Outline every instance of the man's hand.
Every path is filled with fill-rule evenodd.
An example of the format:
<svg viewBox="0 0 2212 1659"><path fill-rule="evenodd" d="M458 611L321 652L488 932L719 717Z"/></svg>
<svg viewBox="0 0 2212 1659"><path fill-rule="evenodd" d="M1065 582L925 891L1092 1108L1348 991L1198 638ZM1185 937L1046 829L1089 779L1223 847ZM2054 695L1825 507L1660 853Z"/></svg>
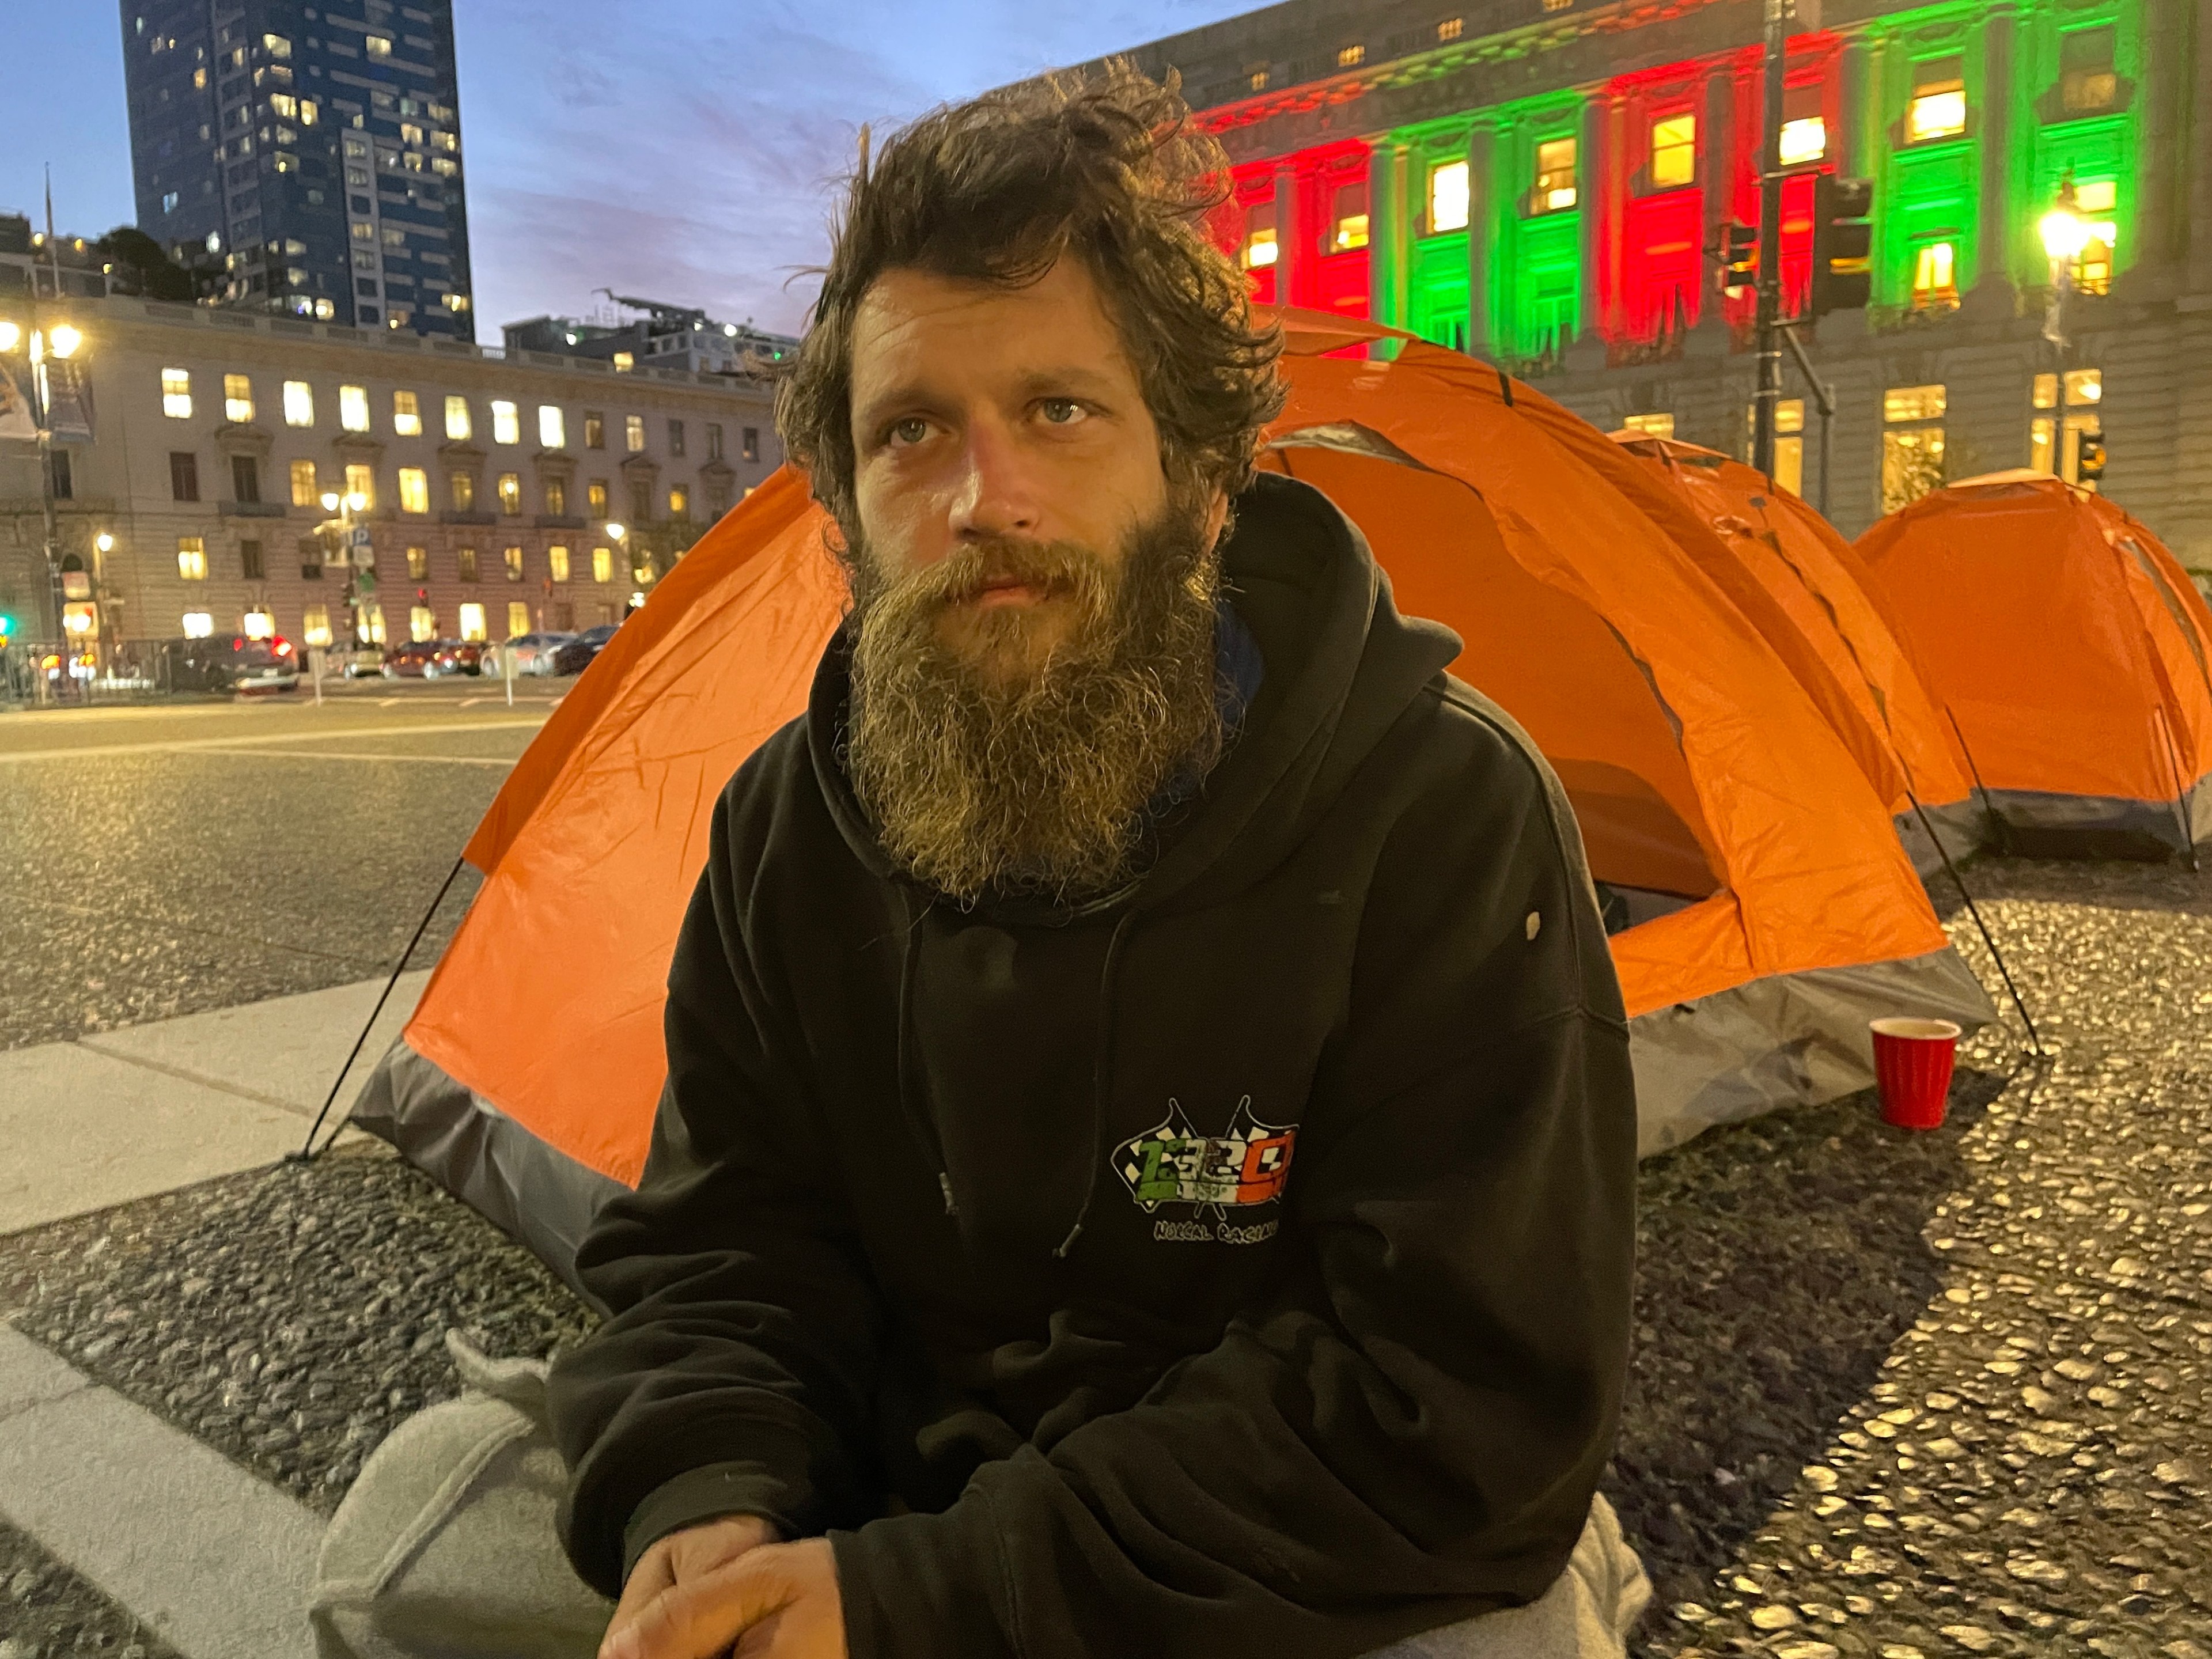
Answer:
<svg viewBox="0 0 2212 1659"><path fill-rule="evenodd" d="M714 1659L726 1653L732 1659L848 1659L833 1551L827 1540L817 1538L794 1543L756 1545L698 1577L679 1577L626 1620L619 1610L599 1659Z"/></svg>
<svg viewBox="0 0 2212 1659"><path fill-rule="evenodd" d="M613 1640L638 1621L645 1608L672 1586L688 1583L736 1560L751 1550L778 1540L774 1523L756 1516L729 1516L686 1528L657 1540L640 1558L626 1583L601 1649L602 1659L611 1659L617 1652Z"/></svg>

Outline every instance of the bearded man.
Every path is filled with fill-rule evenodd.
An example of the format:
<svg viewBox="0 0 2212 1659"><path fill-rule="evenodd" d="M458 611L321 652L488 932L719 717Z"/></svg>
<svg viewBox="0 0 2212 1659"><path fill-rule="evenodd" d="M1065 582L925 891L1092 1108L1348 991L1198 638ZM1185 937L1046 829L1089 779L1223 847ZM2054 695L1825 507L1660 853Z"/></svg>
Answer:
<svg viewBox="0 0 2212 1659"><path fill-rule="evenodd" d="M919 121L854 180L810 331L779 396L779 427L835 524L854 599L800 719L769 739L729 784L669 977L666 1085L641 1186L605 1209L578 1262L612 1317L552 1370L550 1419L570 1474L557 1525L577 1573L618 1602L603 1659L1181 1659L1616 1655L1649 1590L1596 1488L1618 1423L1632 1296L1634 1109L1625 1019L1575 827L1556 780L1507 717L1445 672L1459 641L1400 613L1358 530L1310 488L1254 470L1260 432L1281 407L1274 337L1203 230L1225 173L1172 92L1123 70L1089 84L1001 93Z"/></svg>

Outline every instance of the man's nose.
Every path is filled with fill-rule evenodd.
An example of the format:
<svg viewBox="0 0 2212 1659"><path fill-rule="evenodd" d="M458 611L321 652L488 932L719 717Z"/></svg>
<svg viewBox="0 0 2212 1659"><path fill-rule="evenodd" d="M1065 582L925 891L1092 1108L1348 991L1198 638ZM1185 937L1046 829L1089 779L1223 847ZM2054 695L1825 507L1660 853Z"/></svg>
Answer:
<svg viewBox="0 0 2212 1659"><path fill-rule="evenodd" d="M1036 537L1040 532L1042 503L1032 467L1013 435L997 422L977 422L969 425L961 455L961 476L952 498L949 527L957 538L970 540L1004 536Z"/></svg>

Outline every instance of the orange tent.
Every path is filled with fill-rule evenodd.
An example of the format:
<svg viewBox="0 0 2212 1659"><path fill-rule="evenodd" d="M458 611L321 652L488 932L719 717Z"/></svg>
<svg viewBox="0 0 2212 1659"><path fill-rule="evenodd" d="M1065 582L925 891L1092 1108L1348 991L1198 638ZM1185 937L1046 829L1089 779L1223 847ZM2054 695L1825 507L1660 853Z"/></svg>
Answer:
<svg viewBox="0 0 2212 1659"><path fill-rule="evenodd" d="M2107 500L2049 476L2020 471L1968 480L1936 492L1872 526L1856 545L1875 588L1926 665L1931 687L1957 720L2007 842L2023 853L2160 859L2190 849L2212 829L2212 613L2180 565L2151 532Z"/></svg>
<svg viewBox="0 0 2212 1659"><path fill-rule="evenodd" d="M1868 575L1847 541L1813 507L1747 465L1698 446L1632 433L1612 434L1716 532L1716 542L1777 604L1759 623L1763 632L1781 622L1810 647L1849 697L1864 726L1877 736L1895 763L1889 806L1898 832L1923 878L1940 869L1942 859L1921 818L1923 811L1954 859L1963 858L1982 844L1986 816L1958 740L1910 653L1867 590Z"/></svg>
<svg viewBox="0 0 2212 1659"><path fill-rule="evenodd" d="M1466 641L1455 672L1500 701L1527 727L1566 782L1605 896L1632 1024L1644 1150L1674 1145L1711 1124L1863 1087L1872 1080L1867 1018L1906 1010L1980 1025L1994 1011L1946 939L1861 767L1804 686L1679 542L1711 535L1685 511L1663 530L1620 485L1644 465L1559 405L1464 357L1416 343L1392 363L1301 354L1287 364L1292 396L1265 464L1317 483L1364 530L1404 611L1446 621ZM641 1171L664 1069L659 1024L667 959L704 855L708 811L725 781L762 738L802 710L817 659L840 619L844 594L802 479L786 471L708 532L586 672L518 765L466 853L485 879L410 1023L354 1107L354 1119L385 1136L565 1273L593 1206ZM1342 320L1310 334L1291 316L1294 351L1343 348Z"/></svg>

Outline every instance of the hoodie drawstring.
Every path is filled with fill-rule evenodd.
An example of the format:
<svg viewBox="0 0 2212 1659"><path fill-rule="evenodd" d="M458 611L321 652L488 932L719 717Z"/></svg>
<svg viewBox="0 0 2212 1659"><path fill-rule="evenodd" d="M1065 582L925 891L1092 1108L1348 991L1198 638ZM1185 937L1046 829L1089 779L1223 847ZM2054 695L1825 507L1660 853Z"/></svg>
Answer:
<svg viewBox="0 0 2212 1659"><path fill-rule="evenodd" d="M1094 1060L1092 1101L1091 1155L1085 1166L1088 1176L1073 1224L1066 1237L1053 1253L1056 1259L1066 1260L1084 1228L1095 1196L1101 1167L1107 1160L1106 1138L1114 1031L1114 981L1125 940L1138 916L1133 909L1121 916L1110 938L1102 973L1097 1043Z"/></svg>
<svg viewBox="0 0 2212 1659"><path fill-rule="evenodd" d="M896 1042L896 1087L901 1110L927 1157L937 1165L937 1177L947 1216L957 1217L958 1211L942 1146L926 1111L916 1098L911 1079L910 1031L913 982L918 963L921 927L935 902L930 899L917 914L910 896L901 892L907 920L897 995Z"/></svg>

